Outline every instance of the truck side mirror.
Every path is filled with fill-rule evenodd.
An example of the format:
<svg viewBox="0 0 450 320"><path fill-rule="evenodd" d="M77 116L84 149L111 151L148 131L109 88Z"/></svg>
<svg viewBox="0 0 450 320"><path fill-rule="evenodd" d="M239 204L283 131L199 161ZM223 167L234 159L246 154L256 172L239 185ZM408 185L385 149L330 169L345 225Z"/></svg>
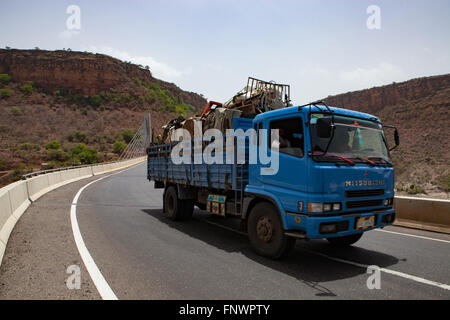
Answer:
<svg viewBox="0 0 450 320"><path fill-rule="evenodd" d="M332 129L332 125L331 118L319 118L318 120L317 118L316 130L317 136L320 138L329 138L331 137Z"/></svg>
<svg viewBox="0 0 450 320"><path fill-rule="evenodd" d="M394 146L388 150L391 151L398 147L400 144L400 139L398 129L396 127L389 125L384 125L384 127L394 129L394 140L395 146Z"/></svg>
<svg viewBox="0 0 450 320"><path fill-rule="evenodd" d="M399 146L400 144L400 140L399 133L397 129L395 129L394 136L394 138L396 146Z"/></svg>
<svg viewBox="0 0 450 320"><path fill-rule="evenodd" d="M398 132L397 128L393 128L395 129L394 134L394 136L395 146L389 149L391 150L388 151L391 151L398 147L400 144L399 132Z"/></svg>

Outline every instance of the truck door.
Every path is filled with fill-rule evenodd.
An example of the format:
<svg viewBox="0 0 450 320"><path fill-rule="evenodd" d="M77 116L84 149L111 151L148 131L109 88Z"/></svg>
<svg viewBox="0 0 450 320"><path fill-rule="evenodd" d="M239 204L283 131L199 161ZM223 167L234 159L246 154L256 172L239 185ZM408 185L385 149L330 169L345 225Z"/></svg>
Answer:
<svg viewBox="0 0 450 320"><path fill-rule="evenodd" d="M305 201L307 190L307 173L305 151L304 126L301 115L291 115L283 118L269 119L264 127L269 129L269 137L267 140L269 152L277 152L272 149L278 144L279 152L279 169L276 174L260 176L264 189L277 196L282 203L285 210L293 212L298 212L298 201ZM279 129L279 141L276 141L271 134L272 129ZM272 159L277 154L271 154Z"/></svg>

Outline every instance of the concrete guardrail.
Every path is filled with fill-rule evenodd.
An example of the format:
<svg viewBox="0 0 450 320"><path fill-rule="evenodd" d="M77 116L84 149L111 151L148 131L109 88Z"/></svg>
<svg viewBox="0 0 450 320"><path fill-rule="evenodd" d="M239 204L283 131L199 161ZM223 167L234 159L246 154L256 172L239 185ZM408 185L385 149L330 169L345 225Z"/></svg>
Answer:
<svg viewBox="0 0 450 320"><path fill-rule="evenodd" d="M125 168L136 164L145 161L146 157L133 159L114 163L101 164L54 172L36 176L29 179L15 182L0 189L0 267L9 237L15 225L22 215L33 201L35 201L44 194L69 183L94 176Z"/></svg>
<svg viewBox="0 0 450 320"><path fill-rule="evenodd" d="M395 224L400 226L411 227L432 231L450 233L450 200L432 199L413 197L409 197L397 196L394 201L394 205L396 212L396 220Z"/></svg>

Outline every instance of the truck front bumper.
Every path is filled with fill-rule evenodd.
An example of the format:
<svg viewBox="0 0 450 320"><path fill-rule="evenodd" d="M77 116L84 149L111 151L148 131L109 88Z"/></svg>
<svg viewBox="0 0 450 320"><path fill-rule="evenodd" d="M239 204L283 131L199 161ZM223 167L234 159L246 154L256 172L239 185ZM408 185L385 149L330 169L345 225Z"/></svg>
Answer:
<svg viewBox="0 0 450 320"><path fill-rule="evenodd" d="M363 232L390 225L395 221L395 211L392 207L388 209L371 211L369 212L365 211L360 213L356 212L338 215L304 215L296 213L286 212L285 220L286 222L287 231L299 232L305 236L305 238L316 239L339 237L350 235ZM357 229L357 222L361 218L371 219L372 216L374 220L374 225L361 229Z"/></svg>

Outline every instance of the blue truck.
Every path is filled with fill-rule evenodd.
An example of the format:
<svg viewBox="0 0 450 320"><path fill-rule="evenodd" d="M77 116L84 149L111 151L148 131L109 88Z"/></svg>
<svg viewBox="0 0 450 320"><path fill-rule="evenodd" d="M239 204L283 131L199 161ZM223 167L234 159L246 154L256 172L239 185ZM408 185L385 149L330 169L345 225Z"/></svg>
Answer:
<svg viewBox="0 0 450 320"><path fill-rule="evenodd" d="M392 224L395 218L393 203L394 195L394 169L390 159L390 151L399 145L399 135L396 127L384 126L378 118L369 114L328 106L320 101L309 105L288 107L261 113L252 118L236 117L232 122L234 131L252 129L257 134L245 136L245 144L234 143L232 151L235 162L209 163L202 158L194 161L194 153L187 154L193 161L186 163L175 163L172 158L176 143L153 145L147 148L147 178L155 183L155 188L163 188L163 211L173 220L187 220L192 216L194 206L220 216L240 219L241 229L246 231L253 249L260 255L275 259L285 256L293 249L296 239L326 239L334 246L348 246L359 240L364 232ZM267 163L249 161L252 142L259 150L264 147L271 156L277 156L278 166L272 175L262 171L269 170ZM393 128L393 146L389 146L384 131L386 127ZM271 135L272 130L278 130L278 145L273 145L274 139ZM244 155L245 161L235 161L240 147ZM227 149L223 153L224 159L231 151ZM269 134L259 134L266 129ZM201 149L206 144L202 138Z"/></svg>

